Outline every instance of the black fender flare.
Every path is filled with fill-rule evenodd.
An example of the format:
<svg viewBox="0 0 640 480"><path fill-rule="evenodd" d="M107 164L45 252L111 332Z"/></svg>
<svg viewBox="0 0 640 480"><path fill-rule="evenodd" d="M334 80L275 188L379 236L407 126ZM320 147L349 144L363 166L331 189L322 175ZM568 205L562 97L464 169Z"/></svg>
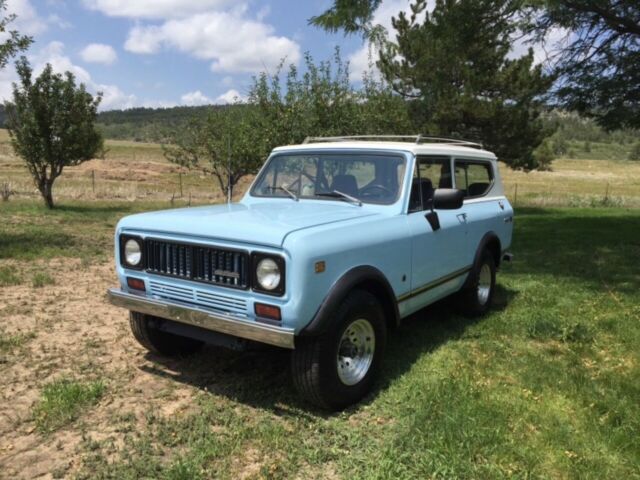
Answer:
<svg viewBox="0 0 640 480"><path fill-rule="evenodd" d="M313 318L306 327L300 331L299 336L309 336L320 335L330 330L337 321L333 314L351 291L361 285L375 285L377 292L372 292L382 301L388 323L397 326L400 320L398 306L395 294L385 275L375 267L364 265L355 267L348 271L334 283ZM381 295L387 298L380 298Z"/></svg>
<svg viewBox="0 0 640 480"><path fill-rule="evenodd" d="M489 231L482 237L479 243L475 253L473 262L471 265L472 270L478 265L481 259L482 254L488 246L490 244L496 242L498 247L497 252L492 252L495 258L496 268L499 266L501 253L501 243L499 238L497 234L493 231ZM470 281L472 276L469 275L463 287L467 287Z"/></svg>

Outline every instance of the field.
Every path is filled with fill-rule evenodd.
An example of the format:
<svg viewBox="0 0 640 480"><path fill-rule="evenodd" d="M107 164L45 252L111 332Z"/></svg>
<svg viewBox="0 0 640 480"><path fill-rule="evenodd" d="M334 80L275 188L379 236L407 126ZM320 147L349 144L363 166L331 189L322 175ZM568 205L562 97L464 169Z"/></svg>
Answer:
<svg viewBox="0 0 640 480"><path fill-rule="evenodd" d="M269 349L244 353L209 348L189 359L167 360L146 353L131 337L124 312L105 303L104 291L116 283L112 263L113 228L120 217L132 212L188 204L221 200L210 179L184 173L183 197L179 198L179 169L162 161L160 146L111 141L107 158L68 170L55 191L61 206L50 213L41 206L22 167L10 156L5 136L0 146L0 183L8 179L20 193L0 208L0 478L151 478L174 479L229 478L640 478L640 248L640 163L618 160L560 159L552 171L526 174L503 170L509 196L516 204L514 260L500 271L495 310L476 322L455 315L446 301L413 315L390 339L386 366L377 388L363 403L338 414L327 414L302 403L292 389L287 352Z"/></svg>

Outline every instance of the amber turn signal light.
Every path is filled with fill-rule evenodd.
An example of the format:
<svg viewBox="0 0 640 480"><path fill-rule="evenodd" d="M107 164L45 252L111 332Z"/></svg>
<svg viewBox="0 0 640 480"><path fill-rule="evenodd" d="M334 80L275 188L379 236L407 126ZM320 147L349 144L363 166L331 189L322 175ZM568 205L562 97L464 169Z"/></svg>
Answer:
<svg viewBox="0 0 640 480"><path fill-rule="evenodd" d="M255 312L257 316L269 319L281 321L281 313L280 308L276 306L258 303L255 303Z"/></svg>
<svg viewBox="0 0 640 480"><path fill-rule="evenodd" d="M136 290L145 291L145 284L143 280L135 278L129 277L127 277L127 284L129 288Z"/></svg>

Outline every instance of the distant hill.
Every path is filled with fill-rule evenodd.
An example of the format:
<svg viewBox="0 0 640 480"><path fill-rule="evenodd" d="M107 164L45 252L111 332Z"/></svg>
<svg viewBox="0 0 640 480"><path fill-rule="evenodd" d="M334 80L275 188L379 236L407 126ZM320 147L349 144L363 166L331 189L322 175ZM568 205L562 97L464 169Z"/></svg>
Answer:
<svg viewBox="0 0 640 480"><path fill-rule="evenodd" d="M175 130L181 128L190 119L194 117L204 117L210 109L221 108L239 108L232 106L210 105L206 106L181 106L166 108L135 108L124 110L112 110L99 113L98 120L99 127L106 138L150 142L162 142L167 140ZM546 122L557 124L556 134L552 137L555 144L568 142L572 146L577 142L629 145L640 141L640 132L633 130L620 130L612 132L606 132L596 124L593 120L582 118L575 114L563 112L552 112L545 115ZM4 127L6 116L4 106L0 103L0 126Z"/></svg>
<svg viewBox="0 0 640 480"><path fill-rule="evenodd" d="M230 108L227 106L197 106L193 107L183 106L167 108L136 108L124 110L114 110L101 112L98 117L98 124L106 138L153 142L162 142L169 138L174 130L183 126L193 117L205 117L208 111L215 108Z"/></svg>

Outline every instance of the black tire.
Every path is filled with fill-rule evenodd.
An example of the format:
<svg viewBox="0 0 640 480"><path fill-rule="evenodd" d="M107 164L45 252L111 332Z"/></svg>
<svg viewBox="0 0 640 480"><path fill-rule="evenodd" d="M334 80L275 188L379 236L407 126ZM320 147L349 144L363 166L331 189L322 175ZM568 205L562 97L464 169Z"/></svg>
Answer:
<svg viewBox="0 0 640 480"><path fill-rule="evenodd" d="M135 339L144 347L151 352L166 356L184 356L192 354L199 350L202 346L204 342L162 331L156 328L157 323L162 321L162 319L136 312L130 312L130 326Z"/></svg>
<svg viewBox="0 0 640 480"><path fill-rule="evenodd" d="M301 396L318 407L329 410L340 410L359 401L370 391L380 370L386 343L387 329L382 307L375 297L366 291L355 290L345 299L335 313L336 317L336 327L322 335L311 337L299 337L292 355L292 369L294 384ZM341 347L340 342L348 327L352 328L357 323L368 328L361 320L368 322L374 332L374 342L372 360L363 377L356 383L348 385L343 382L338 371L338 354L341 348L345 348L345 344Z"/></svg>
<svg viewBox="0 0 640 480"><path fill-rule="evenodd" d="M495 289L496 273L495 259L489 251L485 250L480 257L479 261L472 269L466 286L460 292L458 296L458 308L462 314L471 317L476 317L484 315L490 309L492 302ZM483 285L487 285L486 272L486 268L490 273L490 278L488 294L484 295L480 293L480 286L483 269L485 270Z"/></svg>

